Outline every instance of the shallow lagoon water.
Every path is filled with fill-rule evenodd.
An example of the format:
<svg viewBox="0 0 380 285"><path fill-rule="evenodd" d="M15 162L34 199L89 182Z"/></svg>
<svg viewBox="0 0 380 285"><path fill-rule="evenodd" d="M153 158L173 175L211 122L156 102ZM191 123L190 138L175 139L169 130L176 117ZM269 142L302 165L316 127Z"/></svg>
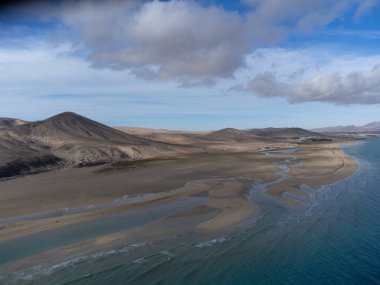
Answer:
<svg viewBox="0 0 380 285"><path fill-rule="evenodd" d="M292 212L276 203L267 203L266 207L261 209L259 218L221 237L209 240L203 240L198 236L189 234L170 238L152 243L131 245L85 257L61 264L35 275L19 274L17 281L9 284L209 284L380 284L380 140L370 140L361 144L344 148L345 152L356 157L361 168L348 178L314 192L308 189L312 193L302 208Z"/></svg>
<svg viewBox="0 0 380 285"><path fill-rule="evenodd" d="M184 210L193 208L206 203L207 199L203 197L188 197L175 200L176 201L165 202L155 205L131 210L126 213L121 213L109 215L91 220L68 225L46 231L44 231L10 240L0 241L0 265L17 259L23 257L38 253L47 250L56 248L103 235L130 229L176 213Z"/></svg>

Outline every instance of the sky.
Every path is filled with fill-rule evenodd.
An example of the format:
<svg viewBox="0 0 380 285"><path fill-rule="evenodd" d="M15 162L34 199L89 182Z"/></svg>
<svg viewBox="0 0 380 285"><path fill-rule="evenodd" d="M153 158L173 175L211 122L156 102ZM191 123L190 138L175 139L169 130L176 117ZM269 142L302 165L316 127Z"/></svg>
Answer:
<svg viewBox="0 0 380 285"><path fill-rule="evenodd" d="M268 127L294 127L313 128L341 125L360 125L380 120L380 5L379 0L222 0L171 0L167 1L119 0L102 1L92 0L68 0L30 1L11 1L0 5L0 117L14 117L31 121L40 120L64 111L72 111L109 125L123 125L153 128L195 130L209 130L230 127L242 129Z"/></svg>

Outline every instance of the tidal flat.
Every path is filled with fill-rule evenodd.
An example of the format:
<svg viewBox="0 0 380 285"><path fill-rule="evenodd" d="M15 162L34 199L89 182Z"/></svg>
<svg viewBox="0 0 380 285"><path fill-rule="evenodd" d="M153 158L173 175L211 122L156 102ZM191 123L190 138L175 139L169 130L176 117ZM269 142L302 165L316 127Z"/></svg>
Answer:
<svg viewBox="0 0 380 285"><path fill-rule="evenodd" d="M61 170L0 182L2 197L0 201L1 213L0 221L2 225L0 231L1 274L7 276L13 272L36 266L49 266L71 258L117 248L127 244L146 243L176 235L195 234L199 240L216 239L237 228L254 224L269 204L292 211L302 207L303 198L322 186L350 176L358 166L351 157L342 153L340 144L309 144L285 151L266 151L254 153L208 153L185 155L174 158L154 159L129 163L118 163L101 166Z"/></svg>

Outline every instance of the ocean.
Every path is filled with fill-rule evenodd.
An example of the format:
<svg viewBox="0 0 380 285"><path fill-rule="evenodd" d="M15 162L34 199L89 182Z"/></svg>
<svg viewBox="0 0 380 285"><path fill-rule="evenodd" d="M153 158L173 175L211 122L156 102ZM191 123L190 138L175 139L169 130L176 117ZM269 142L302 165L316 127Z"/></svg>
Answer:
<svg viewBox="0 0 380 285"><path fill-rule="evenodd" d="M220 237L206 240L194 234L175 235L160 241L131 244L121 247L80 257L46 268L33 268L16 274L10 278L0 280L0 284L114 284L251 284L380 284L380 139L371 139L356 145L344 147L344 151L355 158L361 167L348 178L313 192L305 202L303 207L295 211L290 211L279 203L268 203L257 218Z"/></svg>

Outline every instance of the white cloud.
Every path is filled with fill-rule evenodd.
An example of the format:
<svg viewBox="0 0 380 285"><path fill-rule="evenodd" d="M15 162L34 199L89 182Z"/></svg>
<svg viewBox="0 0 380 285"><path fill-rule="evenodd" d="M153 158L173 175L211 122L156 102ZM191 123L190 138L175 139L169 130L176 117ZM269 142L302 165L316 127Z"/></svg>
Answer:
<svg viewBox="0 0 380 285"><path fill-rule="evenodd" d="M12 47L0 47L0 89L5 96L13 96L25 95L30 96L64 94L123 94L127 92L136 92L136 94L149 93L158 91L165 92L175 87L174 82L152 82L148 85L142 80L138 80L127 71L119 71L104 69L93 69L86 60L74 55L75 48L69 43L65 43L57 45L53 45L46 42L33 40L34 41L24 42L16 48Z"/></svg>
<svg viewBox="0 0 380 285"><path fill-rule="evenodd" d="M250 49L248 33L245 21L240 15L228 12L216 7L204 8L191 1L177 1L163 2L155 1L136 6L135 2L128 2L114 1L112 5L107 2L83 1L64 6L61 12L61 19L67 26L81 35L91 50L90 59L96 67L109 67L115 69L129 69L137 75L148 79L152 78L169 79L178 78L184 81L208 82L216 78L232 76L233 71L243 64L243 57Z"/></svg>
<svg viewBox="0 0 380 285"><path fill-rule="evenodd" d="M258 55L251 57L250 66L254 65L259 66L261 71L251 74L250 79L244 84L236 85L231 89L241 91L252 92L257 95L268 98L279 97L284 97L290 102L294 103L307 102L327 102L337 104L380 104L380 56L339 55L325 52L315 49L296 50L276 49L261 50Z"/></svg>
<svg viewBox="0 0 380 285"><path fill-rule="evenodd" d="M32 41L16 48L0 47L0 114L7 117L19 117L29 120L43 119L60 112L70 110L109 124L120 124L162 128L186 129L216 129L228 126L242 128L281 126L318 127L322 123L326 125L335 120L337 124L355 123L362 124L372 120L378 120L378 106L347 108L312 103L299 105L290 105L282 98L262 99L250 94L233 92L221 94L220 88L227 88L236 82L246 82L261 71L275 73L275 78L288 84L313 77L318 74L355 70L368 71L373 64L380 61L380 57L337 57L325 52L311 49L301 50L271 49L263 49L250 56L246 64L249 67L236 73L236 79L227 79L219 82L212 90L201 86L190 89L179 88L175 82L154 80L148 83L141 79L137 79L126 71L91 68L86 60L75 55L71 44L64 44L56 46L43 42ZM329 113L321 119L317 116L322 112ZM307 67L303 73L299 71L303 67ZM319 60L322 64L316 65Z"/></svg>
<svg viewBox="0 0 380 285"><path fill-rule="evenodd" d="M148 79L180 80L184 85L201 84L212 84L216 79L231 77L244 65L246 55L256 48L282 39L290 32L296 30L308 30L326 25L338 18L350 9L356 10L357 17L374 6L376 0L342 0L332 1L328 0L314 1L295 0L289 1L265 0L243 1L252 7L248 13L242 14L215 6L201 6L198 2L190 0L154 1L139 1L135 0L125 1L117 0L107 1L81 0L79 1L62 1L56 14L63 24L82 39L90 51L89 60L95 67L131 70L136 76Z"/></svg>
<svg viewBox="0 0 380 285"><path fill-rule="evenodd" d="M299 0L286 1L264 0L244 1L253 7L248 13L241 14L213 6L202 6L196 1L128 1L114 0L110 1L81 0L77 1L65 1L44 11L44 16L54 15L71 31L75 33L88 49L87 62L71 55L75 50L72 45L63 44L56 47L33 44L29 49L0 49L0 83L2 89L14 92L32 90L47 93L77 92L82 88L88 92L120 93L133 90L148 92L175 90L173 79L178 80L184 85L206 84L210 85L219 78L230 78L219 85L225 85L233 80L241 84L232 89L252 92L263 97L283 97L292 102L321 101L343 104L358 103L369 104L378 103L378 69L373 67L380 62L380 57L347 56L312 50L258 49L262 45L277 40L292 30L303 30L325 25L338 18L349 8L361 15L376 4L374 0L303 1ZM140 78L168 81L153 81L147 84L140 80L134 80L136 75Z"/></svg>

